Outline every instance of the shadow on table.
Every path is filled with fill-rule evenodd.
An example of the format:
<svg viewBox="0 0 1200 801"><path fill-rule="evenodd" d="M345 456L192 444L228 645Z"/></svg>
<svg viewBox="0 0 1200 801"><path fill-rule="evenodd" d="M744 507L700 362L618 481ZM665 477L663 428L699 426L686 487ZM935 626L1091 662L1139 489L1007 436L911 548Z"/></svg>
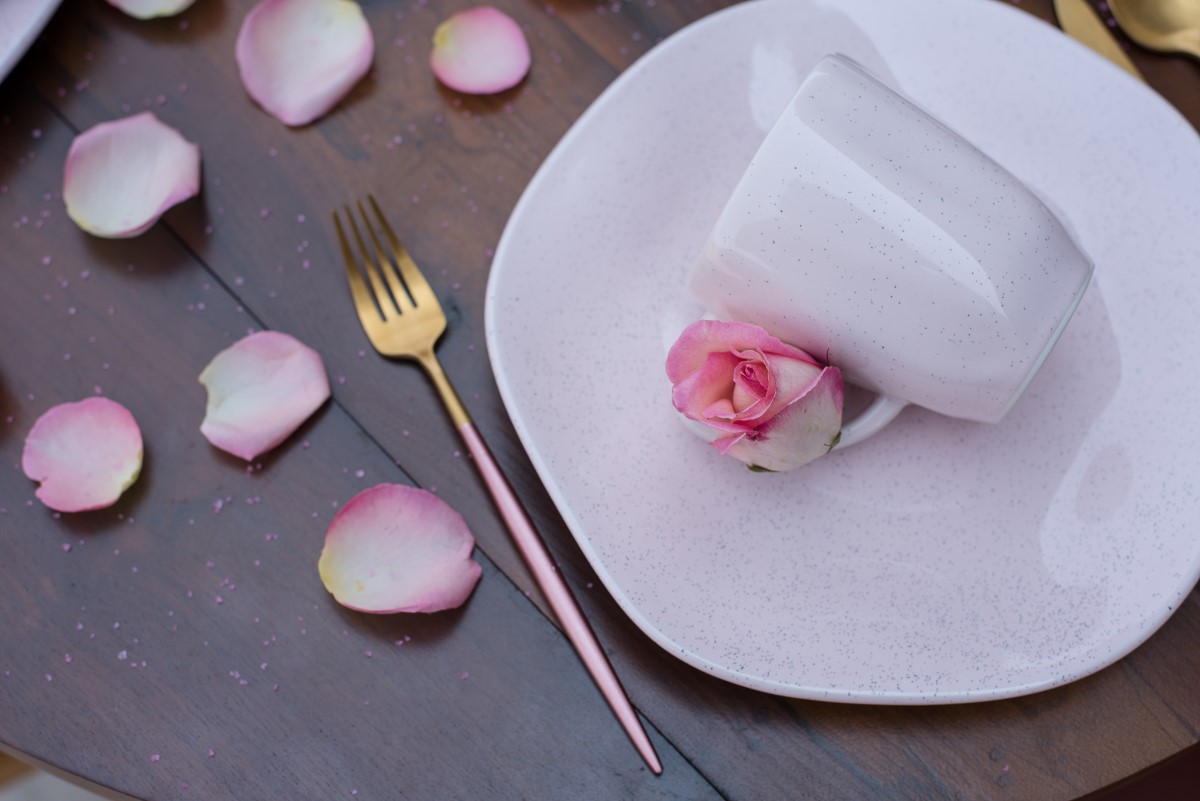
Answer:
<svg viewBox="0 0 1200 801"><path fill-rule="evenodd" d="M1081 797L1078 801L1165 801L1194 801L1200 797L1200 742L1179 753L1110 786Z"/></svg>

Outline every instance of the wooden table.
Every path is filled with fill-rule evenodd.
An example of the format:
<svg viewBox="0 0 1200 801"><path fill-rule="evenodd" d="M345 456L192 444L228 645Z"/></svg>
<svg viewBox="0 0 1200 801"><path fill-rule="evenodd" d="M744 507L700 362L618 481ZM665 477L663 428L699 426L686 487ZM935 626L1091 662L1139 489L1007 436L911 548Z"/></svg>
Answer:
<svg viewBox="0 0 1200 801"><path fill-rule="evenodd" d="M468 98L437 86L425 65L435 24L470 2L365 1L378 46L373 75L319 125L291 131L251 104L241 86L231 53L248 0L201 0L181 17L147 23L130 19L99 0L67 0L37 44L0 90L0 464L0 748L117 797L231 799L1072 799L1091 793L1191 746L1200 738L1200 601L1195 592L1157 634L1123 661L1069 686L1013 700L948 707L874 707L787 700L724 684L674 660L643 636L601 588L538 481L510 426L489 370L481 312L491 252L522 189L559 138L612 78L664 37L725 4L700 0L496 2L526 27L536 65L522 87L496 97ZM327 215L333 203L371 190L402 219L409 247L429 269L453 320L439 352L570 581L647 725L666 768L657 779L644 767L543 606L429 385L413 366L383 362L370 349L349 307ZM431 487L463 513L479 540L484 579L463 609L433 616L364 617L333 604L315 573L325 528L341 502L383 480ZM67 219L61 201L61 169L70 140L81 129L149 107L204 148L204 190L139 239L110 242L86 236ZM285 330L320 351L328 366L335 398L282 447L248 467L210 447L197 432L206 397L195 377L216 352L258 327ZM46 407L97 393L119 400L135 413L148 444L144 474L114 508L89 514L54 516L37 501L18 464L25 433ZM1194 124L1200 124L1200 64L1132 49L1150 82ZM1049 0L1025 1L1019 7L1052 22Z"/></svg>

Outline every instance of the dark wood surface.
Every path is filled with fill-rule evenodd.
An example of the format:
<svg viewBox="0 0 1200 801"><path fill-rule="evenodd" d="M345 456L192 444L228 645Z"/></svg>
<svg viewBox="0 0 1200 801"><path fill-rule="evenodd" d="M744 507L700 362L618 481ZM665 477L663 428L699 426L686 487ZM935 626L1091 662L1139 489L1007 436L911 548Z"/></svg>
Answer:
<svg viewBox="0 0 1200 801"><path fill-rule="evenodd" d="M521 191L557 140L611 80L663 37L725 4L695 0L596 2L497 0L526 29L536 61L526 83L497 97L471 99L437 86L426 66L432 30L446 16L473 3L364 0L378 46L372 75L319 124L292 131L254 107L242 89L231 53L248 0L201 0L181 17L151 22L131 20L99 0L68 0L0 91L0 705L0 748L117 797L234 799L1076 799L1175 755L1200 740L1200 600L1195 592L1157 634L1121 662L1068 686L1019 699L948 707L905 708L839 705L777 698L719 682L671 658L639 632L601 588L542 488L513 433L492 379L482 332L482 308L491 252ZM351 313L327 217L331 205L371 190L401 220L409 248L431 275L452 319L439 354L559 561L648 727L666 768L657 779L642 765L541 602L429 385L414 367L376 358ZM314 569L326 526L340 503L380 481L409 482L435 490L464 514L478 539L484 580L462 610L426 617L372 617L343 611L326 594ZM91 125L148 107L203 147L204 191L136 240L106 241L86 236L68 220L61 202L62 164L72 137ZM195 377L216 352L254 328L288 331L323 354L335 395L294 437L251 467L210 447L197 432L206 399ZM148 446L143 476L114 508L57 517L36 501L18 463L25 434L42 410L98 391L132 410ZM1200 123L1200 63L1132 50L1153 85L1195 125ZM1049 0L1016 5L1052 23Z"/></svg>

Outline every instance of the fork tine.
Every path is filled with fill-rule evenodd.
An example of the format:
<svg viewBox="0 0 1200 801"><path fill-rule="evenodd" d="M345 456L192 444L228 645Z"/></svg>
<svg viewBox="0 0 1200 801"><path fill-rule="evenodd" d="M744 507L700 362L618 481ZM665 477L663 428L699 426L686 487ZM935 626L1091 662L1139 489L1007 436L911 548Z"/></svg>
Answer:
<svg viewBox="0 0 1200 801"><path fill-rule="evenodd" d="M375 213L379 226L383 231L391 249L393 258L416 306L428 305L441 306L425 277L411 257L391 227L372 194L368 194L368 201Z"/></svg>
<svg viewBox="0 0 1200 801"><path fill-rule="evenodd" d="M350 227L361 254L359 262L367 276L374 297L374 301L385 322L390 320L403 309L397 305L386 287L381 280L379 273L381 267L377 266L360 232L359 227L352 210L347 206L344 210ZM365 219L363 224L370 230Z"/></svg>
<svg viewBox="0 0 1200 801"><path fill-rule="evenodd" d="M360 200L356 204L362 221L373 247L375 255L375 262L387 285L392 298L401 314L411 311L415 305L392 260L389 256L389 252L383 248L378 238L374 227Z"/></svg>
<svg viewBox="0 0 1200 801"><path fill-rule="evenodd" d="M345 232L338 211L332 213L333 220L343 257L343 262L355 307L359 311L374 307L381 321L387 321L371 290L366 284L358 267L359 261L355 256Z"/></svg>

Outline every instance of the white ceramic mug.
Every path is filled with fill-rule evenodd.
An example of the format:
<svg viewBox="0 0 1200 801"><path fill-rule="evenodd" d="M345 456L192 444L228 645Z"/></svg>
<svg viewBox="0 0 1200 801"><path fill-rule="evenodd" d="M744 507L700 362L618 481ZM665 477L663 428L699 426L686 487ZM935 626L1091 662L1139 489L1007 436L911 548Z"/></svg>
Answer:
<svg viewBox="0 0 1200 801"><path fill-rule="evenodd" d="M766 137L712 228L690 279L691 292L718 318L757 323L776 336L840 367L848 381L879 394L872 405L842 428L841 447L861 440L883 428L905 405L915 404L946 415L986 422L998 422L1018 399L1058 339L1089 283L1094 268L1065 226L1030 189L963 138L845 56L830 55L818 62Z"/></svg>

